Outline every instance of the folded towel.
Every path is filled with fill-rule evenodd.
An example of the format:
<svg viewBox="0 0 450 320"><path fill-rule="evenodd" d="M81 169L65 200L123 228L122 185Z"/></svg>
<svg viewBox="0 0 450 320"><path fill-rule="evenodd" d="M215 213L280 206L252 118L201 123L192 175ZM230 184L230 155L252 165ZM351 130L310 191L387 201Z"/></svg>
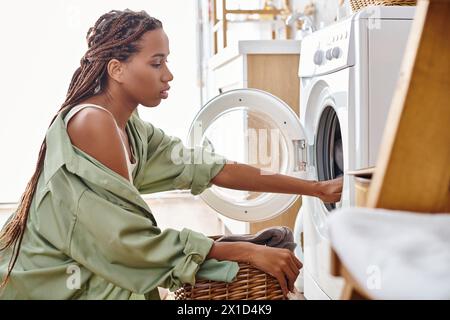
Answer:
<svg viewBox="0 0 450 320"><path fill-rule="evenodd" d="M222 242L229 242L244 241L262 245L266 245L271 247L284 248L288 249L292 251L295 249L296 245L293 235L292 231L287 227L284 226L272 227L262 230L255 234L251 235L235 235L223 236L215 241Z"/></svg>
<svg viewBox="0 0 450 320"><path fill-rule="evenodd" d="M328 224L331 244L343 263L363 289L375 299L450 299L450 214L428 214L380 209L356 208L347 208L334 211L328 220Z"/></svg>

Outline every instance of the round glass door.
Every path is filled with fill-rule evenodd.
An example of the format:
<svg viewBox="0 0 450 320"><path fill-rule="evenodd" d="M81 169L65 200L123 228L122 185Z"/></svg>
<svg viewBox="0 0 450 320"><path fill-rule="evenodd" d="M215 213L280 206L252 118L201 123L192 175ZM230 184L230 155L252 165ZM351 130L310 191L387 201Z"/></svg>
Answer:
<svg viewBox="0 0 450 320"><path fill-rule="evenodd" d="M341 128L338 116L332 106L326 106L320 116L315 144L316 146L317 172L319 182L320 181L331 180L342 176L344 171L343 146L342 141ZM330 211L336 208L336 204L327 204L324 206Z"/></svg>
<svg viewBox="0 0 450 320"><path fill-rule="evenodd" d="M304 133L297 116L286 103L269 93L254 89L240 89L227 92L214 98L205 105L196 116L191 126L188 139L190 146L203 146L216 153L224 156L228 161L247 164L260 169L260 174L269 176L278 173L285 174L296 177L304 177L306 162L306 153L301 146L306 146ZM220 213L230 218L243 221L260 221L273 218L285 211L294 203L298 195L266 193L236 190L219 187L214 185L200 195L205 202Z"/></svg>

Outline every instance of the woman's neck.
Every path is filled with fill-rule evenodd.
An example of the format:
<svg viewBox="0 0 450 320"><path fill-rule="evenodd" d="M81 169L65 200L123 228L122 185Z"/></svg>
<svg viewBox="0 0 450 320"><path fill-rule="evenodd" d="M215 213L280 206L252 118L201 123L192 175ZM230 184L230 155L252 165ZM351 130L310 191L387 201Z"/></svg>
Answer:
<svg viewBox="0 0 450 320"><path fill-rule="evenodd" d="M100 94L89 98L83 101L82 103L90 103L98 105L106 109L112 113L116 121L119 128L125 132L126 125L131 115L137 107L137 103L131 103L119 97L114 97L113 99L110 95L104 94Z"/></svg>

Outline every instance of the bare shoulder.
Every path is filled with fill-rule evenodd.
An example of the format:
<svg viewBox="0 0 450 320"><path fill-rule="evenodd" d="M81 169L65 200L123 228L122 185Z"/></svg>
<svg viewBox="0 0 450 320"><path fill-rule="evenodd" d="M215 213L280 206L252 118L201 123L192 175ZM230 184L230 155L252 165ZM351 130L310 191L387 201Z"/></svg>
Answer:
<svg viewBox="0 0 450 320"><path fill-rule="evenodd" d="M125 153L122 142L113 117L109 112L98 108L83 108L74 115L67 124L67 131L73 145L74 145L128 180L128 172Z"/></svg>

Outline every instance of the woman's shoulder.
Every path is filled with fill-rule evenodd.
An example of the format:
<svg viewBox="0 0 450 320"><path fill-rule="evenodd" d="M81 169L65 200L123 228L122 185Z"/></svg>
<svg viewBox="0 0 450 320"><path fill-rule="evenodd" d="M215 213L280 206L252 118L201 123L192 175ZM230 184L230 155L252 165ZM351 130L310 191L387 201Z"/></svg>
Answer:
<svg viewBox="0 0 450 320"><path fill-rule="evenodd" d="M68 133L71 138L97 137L101 137L111 133L112 132L117 132L116 124L113 116L107 111L94 107L91 108L86 105L80 105L73 107L72 112L67 114L65 119Z"/></svg>
<svg viewBox="0 0 450 320"><path fill-rule="evenodd" d="M122 141L113 116L103 110L96 108L84 108L74 115L67 124L67 132L73 145L102 163L109 168L128 179L128 170L126 162L126 156L124 150Z"/></svg>

